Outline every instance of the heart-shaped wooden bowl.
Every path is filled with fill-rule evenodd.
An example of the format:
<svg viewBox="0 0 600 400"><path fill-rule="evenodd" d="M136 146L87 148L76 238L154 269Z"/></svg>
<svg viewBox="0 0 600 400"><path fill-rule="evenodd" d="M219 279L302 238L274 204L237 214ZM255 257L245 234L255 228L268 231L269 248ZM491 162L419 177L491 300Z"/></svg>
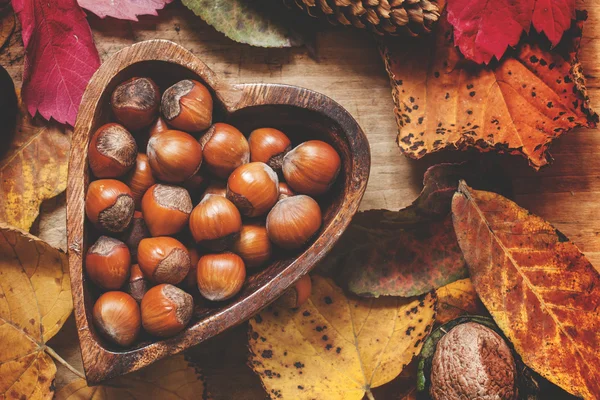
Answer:
<svg viewBox="0 0 600 400"><path fill-rule="evenodd" d="M367 139L358 124L344 108L326 96L303 88L274 84L251 84L231 85L222 81L198 58L177 44L162 40L153 40L135 44L116 53L102 65L92 78L83 96L72 140L68 180L67 206L69 262L74 307L84 366L88 383L94 384L108 378L134 371L168 355L178 353L246 320L274 300L299 278L311 270L333 246L350 222L358 207L366 187L370 166L370 153ZM263 270L249 277L241 292L232 301L207 308L197 307L189 326L177 336L164 340L154 340L148 337L131 349L119 349L99 337L91 321L91 311L98 293L83 272L82 261L91 242L97 234L86 220L84 209L85 194L90 180L87 152L90 137L99 126L111 120L109 97L116 85L133 76L149 76L163 90L181 79L190 78L204 82L212 91L215 102L214 121L228 121L246 134L255 128L267 126L280 129L287 133L295 144L313 138L324 140L335 147L342 159L342 170L332 190L323 198L318 199L323 210L324 222L318 235L304 251L277 260Z"/></svg>

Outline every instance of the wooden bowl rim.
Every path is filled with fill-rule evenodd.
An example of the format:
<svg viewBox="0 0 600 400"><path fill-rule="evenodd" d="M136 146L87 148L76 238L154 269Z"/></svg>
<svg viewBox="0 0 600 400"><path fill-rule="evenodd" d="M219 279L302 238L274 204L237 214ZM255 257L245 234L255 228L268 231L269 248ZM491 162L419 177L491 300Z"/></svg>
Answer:
<svg viewBox="0 0 600 400"><path fill-rule="evenodd" d="M137 370L168 355L180 352L248 319L277 298L283 291L315 266L331 249L348 226L357 210L366 189L370 168L370 151L367 137L349 112L332 99L318 92L295 86L280 84L231 84L224 82L197 57L180 45L167 40L148 40L121 49L104 62L90 80L82 99L72 138L72 148L82 149L70 152L67 195L68 256L75 316L85 372L89 384L96 384L105 379ZM108 350L98 342L90 330L89 310L85 305L83 274L83 252L85 216L84 206L85 190L88 184L87 165L87 148L92 126L101 107L100 102L105 91L116 75L134 64L148 61L161 61L179 65L200 76L213 90L215 95L225 106L227 112L232 113L246 107L265 105L290 105L313 111L329 117L341 126L351 154L351 176L346 180L345 193L350 191L351 195L343 198L334 217L310 246L266 284L241 300L191 326L175 337L151 343L143 347L119 352ZM236 321L229 321L226 316L240 308ZM286 96L275 96L284 91Z"/></svg>

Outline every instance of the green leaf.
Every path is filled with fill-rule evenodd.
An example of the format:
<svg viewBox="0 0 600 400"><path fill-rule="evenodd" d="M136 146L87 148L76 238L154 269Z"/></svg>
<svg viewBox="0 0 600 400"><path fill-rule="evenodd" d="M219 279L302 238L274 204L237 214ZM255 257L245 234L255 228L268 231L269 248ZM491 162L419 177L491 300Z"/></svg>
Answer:
<svg viewBox="0 0 600 400"><path fill-rule="evenodd" d="M294 35L294 31L289 28L292 24L287 17L287 10L281 10L282 4L262 0L258 1L254 0L182 0L183 4L194 12L199 17L232 40L258 47L289 47L302 45L303 41Z"/></svg>

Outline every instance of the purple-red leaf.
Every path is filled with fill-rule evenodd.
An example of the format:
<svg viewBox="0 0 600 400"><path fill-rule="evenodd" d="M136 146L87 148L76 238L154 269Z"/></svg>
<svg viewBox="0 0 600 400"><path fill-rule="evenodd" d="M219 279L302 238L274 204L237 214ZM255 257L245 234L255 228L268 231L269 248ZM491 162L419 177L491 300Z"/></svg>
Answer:
<svg viewBox="0 0 600 400"><path fill-rule="evenodd" d="M142 15L157 15L157 11L163 8L174 0L77 0L80 6L102 18L109 17L125 20L138 21L137 16Z"/></svg>
<svg viewBox="0 0 600 400"><path fill-rule="evenodd" d="M88 81L99 66L100 61L85 14L74 0L55 0L51 1L35 0L12 0L13 7L21 22L23 40L26 51L23 79L22 97L29 111L33 115L38 112L46 119L54 118L58 122L74 125L79 105Z"/></svg>
<svg viewBox="0 0 600 400"><path fill-rule="evenodd" d="M478 63L489 63L493 57L500 59L506 50L508 46L516 46L523 32L528 32L532 23L537 32L544 32L554 46L558 44L563 34L571 26L571 20L575 18L575 0L523 0L519 1L503 0L488 1L484 0L449 0L447 7L447 19L453 25L455 42L465 57Z"/></svg>

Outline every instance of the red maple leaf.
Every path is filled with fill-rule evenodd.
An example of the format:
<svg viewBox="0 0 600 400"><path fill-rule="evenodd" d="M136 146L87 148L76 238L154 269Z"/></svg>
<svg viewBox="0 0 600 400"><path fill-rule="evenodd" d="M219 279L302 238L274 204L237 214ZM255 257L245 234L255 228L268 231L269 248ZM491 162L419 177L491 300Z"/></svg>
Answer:
<svg viewBox="0 0 600 400"><path fill-rule="evenodd" d="M168 4L174 0L78 0L79 5L95 14L101 18L110 17L120 19L137 21L137 15L157 15L157 10L164 8Z"/></svg>
<svg viewBox="0 0 600 400"><path fill-rule="evenodd" d="M558 44L563 34L571 25L571 20L575 18L575 0L449 0L447 6L447 17L454 29L454 37L455 43L465 57L478 63L489 63L493 57L500 59L509 46L516 46L523 32L528 32L532 23L535 29L546 34L553 46Z"/></svg>
<svg viewBox="0 0 600 400"><path fill-rule="evenodd" d="M22 37L26 51L23 80L22 97L29 111L33 115L38 112L46 119L52 118L59 122L74 125L79 105L86 87L92 75L100 65L100 61L85 14L75 0L13 0L12 5L19 18L22 28Z"/></svg>

